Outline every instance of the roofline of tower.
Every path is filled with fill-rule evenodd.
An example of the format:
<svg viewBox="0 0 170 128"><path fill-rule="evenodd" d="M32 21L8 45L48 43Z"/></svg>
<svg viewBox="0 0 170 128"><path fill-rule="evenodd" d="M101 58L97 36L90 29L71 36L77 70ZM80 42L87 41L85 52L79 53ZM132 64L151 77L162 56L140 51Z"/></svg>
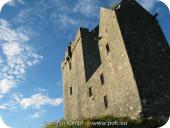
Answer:
<svg viewBox="0 0 170 128"><path fill-rule="evenodd" d="M151 14L149 15L153 16L151 13L140 4L139 3L138 1L140 0L130 0L135 2L146 11L149 13L147 14ZM116 9L112 9L115 10L119 7L117 6L121 6L121 4L124 4L122 3L127 2L127 0L121 0L117 5L115 8Z"/></svg>
<svg viewBox="0 0 170 128"><path fill-rule="evenodd" d="M73 39L68 47L69 47L70 46L71 48L71 52L73 52L75 47L76 47L77 44L79 40L78 38L81 38L81 33L85 31L87 32L91 32L96 28L96 26L93 30L89 31L89 29L84 27L80 27L77 31L74 39ZM126 2L126 0L121 0L117 5L115 9L107 8L104 7L100 7L100 12L102 9L115 10L116 10L119 5L122 6L120 5L124 2ZM62 61L62 65L61 63L62 67L61 65L62 69L65 65L67 56L68 56L68 48L65 50L65 55L63 60ZM144 10L148 12L149 15L153 16L150 12L146 10L143 6L138 3L137 0L130 0L135 2L140 6L141 6ZM79 35L80 35L80 37L76 37Z"/></svg>
<svg viewBox="0 0 170 128"><path fill-rule="evenodd" d="M66 58L68 57L68 47L71 47L71 52L73 52L75 47L75 48L78 42L80 37L81 38L81 34L83 31L89 32L88 28L81 27L77 30L77 32L76 31L75 38L71 41L71 43L69 44L69 46L67 47L65 51L65 56L64 56L64 59L62 60L62 63L61 66L62 68L64 68L64 66L65 66L66 62L67 61ZM80 36L79 36L80 35ZM78 36L79 36L79 37Z"/></svg>

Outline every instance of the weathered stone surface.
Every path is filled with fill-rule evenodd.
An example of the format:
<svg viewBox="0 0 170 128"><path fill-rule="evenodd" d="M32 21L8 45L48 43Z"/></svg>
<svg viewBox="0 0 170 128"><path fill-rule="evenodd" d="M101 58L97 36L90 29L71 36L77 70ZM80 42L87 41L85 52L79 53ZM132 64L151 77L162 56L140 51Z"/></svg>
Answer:
<svg viewBox="0 0 170 128"><path fill-rule="evenodd" d="M121 8L116 11L117 18L125 44L129 58L133 71L137 85L140 97L140 99L147 101L142 103L143 112L144 116L165 116L169 117L170 113L170 99L166 98L166 96L170 96L170 67L169 69L170 63L170 49L156 18L154 17L139 5L133 0L126 0L121 3Z"/></svg>
<svg viewBox="0 0 170 128"><path fill-rule="evenodd" d="M151 116L161 115L165 116L170 114L166 107L170 108L169 104L170 90L170 68L167 67L170 65L170 50L167 42L156 20L134 0L126 0L121 3L119 8L113 10L101 8L100 15L100 23L95 29L90 32L84 28L80 28L78 31L75 39L66 51L64 60L62 63L63 91L64 99L64 115L66 120L72 120L96 117L108 115L119 117L123 117L127 116L131 118L138 118L141 114L142 111L144 115ZM107 96L108 107L106 109L106 100L104 103L104 96ZM101 82L101 74L103 74L103 85ZM92 97L89 93L89 88L91 87ZM164 109L159 111L159 107Z"/></svg>

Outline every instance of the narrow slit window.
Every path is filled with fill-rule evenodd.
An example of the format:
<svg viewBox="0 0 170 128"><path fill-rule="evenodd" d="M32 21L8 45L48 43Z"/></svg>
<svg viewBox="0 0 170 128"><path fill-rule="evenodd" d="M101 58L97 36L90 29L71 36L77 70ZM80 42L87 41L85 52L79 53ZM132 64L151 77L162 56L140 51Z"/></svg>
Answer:
<svg viewBox="0 0 170 128"><path fill-rule="evenodd" d="M103 72L100 76L101 85L105 84L104 83L104 77Z"/></svg>
<svg viewBox="0 0 170 128"><path fill-rule="evenodd" d="M107 96L108 95L104 96L104 102L105 108L108 108L108 101Z"/></svg>
<svg viewBox="0 0 170 128"><path fill-rule="evenodd" d="M70 87L70 95L72 95L72 87Z"/></svg>
<svg viewBox="0 0 170 128"><path fill-rule="evenodd" d="M89 87L89 95L91 98L92 94L92 87Z"/></svg>
<svg viewBox="0 0 170 128"><path fill-rule="evenodd" d="M72 66L70 61L69 64L69 68L71 71Z"/></svg>
<svg viewBox="0 0 170 128"><path fill-rule="evenodd" d="M109 53L110 49L108 42L106 45L107 55Z"/></svg>

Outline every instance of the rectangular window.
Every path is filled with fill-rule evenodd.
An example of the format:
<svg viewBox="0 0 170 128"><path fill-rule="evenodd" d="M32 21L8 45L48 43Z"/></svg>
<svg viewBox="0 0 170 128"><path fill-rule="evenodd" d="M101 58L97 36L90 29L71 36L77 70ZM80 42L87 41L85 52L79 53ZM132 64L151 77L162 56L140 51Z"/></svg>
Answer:
<svg viewBox="0 0 170 128"><path fill-rule="evenodd" d="M71 62L69 62L69 68L71 71Z"/></svg>
<svg viewBox="0 0 170 128"><path fill-rule="evenodd" d="M70 87L70 95L72 95L72 87Z"/></svg>
<svg viewBox="0 0 170 128"><path fill-rule="evenodd" d="M100 80L102 85L104 84L104 77L103 72L100 76Z"/></svg>
<svg viewBox="0 0 170 128"><path fill-rule="evenodd" d="M107 96L108 95L104 96L104 102L105 108L108 108L108 103Z"/></svg>
<svg viewBox="0 0 170 128"><path fill-rule="evenodd" d="M110 49L108 42L106 45L107 55L109 53Z"/></svg>
<svg viewBox="0 0 170 128"><path fill-rule="evenodd" d="M89 87L89 95L91 98L92 94L92 87Z"/></svg>

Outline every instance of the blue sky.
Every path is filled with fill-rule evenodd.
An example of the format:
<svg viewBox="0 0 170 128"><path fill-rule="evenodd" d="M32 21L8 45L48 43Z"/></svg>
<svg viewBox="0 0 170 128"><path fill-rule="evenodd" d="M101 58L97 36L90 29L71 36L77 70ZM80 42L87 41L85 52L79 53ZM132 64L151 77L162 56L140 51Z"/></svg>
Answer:
<svg viewBox="0 0 170 128"><path fill-rule="evenodd" d="M98 24L99 16L98 18L99 11L99 7L109 7L110 3L120 1L118 0L46 0L14 0L4 6L0 14L0 127L5 128L40 128L43 124L43 122L48 121L59 120L63 118L62 83L60 64L64 56L64 52L68 44L74 39L76 31L80 26L89 28L90 30ZM158 11L159 13L158 19L160 23L168 41L170 42L170 24L169 20L170 18L168 8L163 4L154 0L139 0L140 3L153 14Z"/></svg>

